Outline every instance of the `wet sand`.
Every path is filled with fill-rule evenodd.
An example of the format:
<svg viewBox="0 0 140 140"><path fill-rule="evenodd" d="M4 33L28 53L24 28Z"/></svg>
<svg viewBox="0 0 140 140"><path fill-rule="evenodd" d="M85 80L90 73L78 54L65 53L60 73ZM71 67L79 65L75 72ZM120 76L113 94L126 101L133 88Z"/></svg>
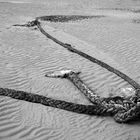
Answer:
<svg viewBox="0 0 140 140"><path fill-rule="evenodd" d="M20 1L5 0L4 2L0 0L0 57L0 83L1 87L9 88L26 91L54 98L77 103L90 104L82 94L67 80L46 78L44 75L50 71L65 69L81 70L81 78L98 94L106 97L110 94L120 94L120 88L125 87L129 87L130 85L117 76L100 67L77 55L69 52L43 35L39 31L23 27L14 27L13 24L23 24L35 18L36 17L48 15L81 15L102 16L98 18L87 19L78 21L58 22L57 23L42 21L43 27L49 33L62 41L73 45L80 50L87 53L92 56L101 60L123 72L128 75L139 83L140 83L140 76L139 72L140 66L139 62L140 52L140 34L139 23L133 21L139 21L140 17L140 12L133 12L140 10L140 2L132 0L117 1L112 2L111 0L107 2L102 0L98 1L91 1L85 2L81 0L68 2L67 0L59 1L54 0L50 2L45 0L37 1ZM134 122L131 124L118 124L110 117L103 117L83 115L40 105L17 100L0 96L0 140L8 140L17 139L25 140L30 139L43 140L50 139L83 140L104 139L108 140L115 139L139 139L140 122Z"/></svg>

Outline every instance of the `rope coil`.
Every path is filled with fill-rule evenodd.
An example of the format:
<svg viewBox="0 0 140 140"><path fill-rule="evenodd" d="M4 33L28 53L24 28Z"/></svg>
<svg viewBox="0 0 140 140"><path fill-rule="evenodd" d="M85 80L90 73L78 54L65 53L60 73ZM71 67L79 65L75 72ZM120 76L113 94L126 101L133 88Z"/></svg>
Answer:
<svg viewBox="0 0 140 140"><path fill-rule="evenodd" d="M137 119L135 118L140 118L140 85L137 83L132 79L123 73L117 70L105 63L83 52L74 48L69 44L64 43L58 40L46 32L41 26L40 19L43 17L37 17L36 19L26 24L21 25L17 24L13 26L19 26L32 27L36 26L40 31L43 34L48 38L52 40L63 47L69 50L70 52L75 53L93 62L94 63L96 63L109 71L114 73L126 81L135 88L135 95L127 97L123 97L117 96L116 97L100 98L99 96L98 100L95 96L94 101L92 97L93 96L89 96L89 99L92 100L93 105L87 105L77 104L60 100L57 100L53 99L40 95L29 93L22 91L13 90L13 89L0 88L0 95L7 96L11 97L16 99L23 100L35 103L39 103L44 105L58 108L70 111L92 115L99 115L104 116L109 115L114 117L115 121L119 122L120 123L125 123ZM73 79L74 77L75 78L79 79L78 75L75 73L71 73L71 76L70 74L66 76L65 77L65 78L69 78L74 75ZM71 77L72 82L74 81ZM60 21L60 16L59 19Z"/></svg>

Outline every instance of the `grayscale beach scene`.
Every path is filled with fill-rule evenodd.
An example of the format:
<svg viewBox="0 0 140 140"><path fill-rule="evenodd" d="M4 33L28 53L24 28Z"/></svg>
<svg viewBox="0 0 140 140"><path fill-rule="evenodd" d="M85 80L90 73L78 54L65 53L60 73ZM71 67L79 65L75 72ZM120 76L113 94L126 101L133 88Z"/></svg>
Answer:
<svg viewBox="0 0 140 140"><path fill-rule="evenodd" d="M140 0L0 0L0 140L140 140Z"/></svg>

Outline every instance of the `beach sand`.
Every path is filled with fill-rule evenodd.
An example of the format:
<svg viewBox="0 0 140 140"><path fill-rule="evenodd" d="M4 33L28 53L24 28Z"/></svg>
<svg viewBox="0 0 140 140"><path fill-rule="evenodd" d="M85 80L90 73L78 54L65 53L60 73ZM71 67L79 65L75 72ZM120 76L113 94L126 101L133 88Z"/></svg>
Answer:
<svg viewBox="0 0 140 140"><path fill-rule="evenodd" d="M88 1L82 0L50 0L0 0L0 84L1 87L9 88L31 92L53 98L78 103L87 104L91 104L74 85L65 79L58 79L48 78L44 76L47 72L65 69L70 69L82 72L80 76L83 81L100 96L107 97L111 94L116 95L121 94L120 89L124 87L130 87L129 84L114 74L91 62L79 56L68 51L44 36L39 30L35 30L24 27L16 27L11 25L18 24L23 24L34 19L35 17L49 15L88 15L95 16L95 18L78 21L72 21L60 23L59 22L55 23L44 21L42 21L42 27L49 33L63 42L71 44L80 50L94 57L99 59L113 67L125 73L139 83L140 83L140 25L140 0L86 0ZM130 124L118 124L110 117L104 117L83 115L37 104L21 101L2 96L0 98L0 140L74 140L125 140L140 140L140 122L133 122Z"/></svg>

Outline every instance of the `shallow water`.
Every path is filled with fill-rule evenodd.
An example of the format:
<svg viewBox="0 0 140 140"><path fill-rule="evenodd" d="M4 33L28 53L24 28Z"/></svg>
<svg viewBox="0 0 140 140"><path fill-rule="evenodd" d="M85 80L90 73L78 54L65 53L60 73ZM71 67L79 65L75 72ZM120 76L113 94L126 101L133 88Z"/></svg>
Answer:
<svg viewBox="0 0 140 140"><path fill-rule="evenodd" d="M38 31L25 28L13 27L10 25L24 23L35 17L46 15L64 14L95 15L105 15L105 17L97 19L98 18L89 19L78 22L57 23L43 22L44 29L63 41L67 43L70 43L79 49L103 61L125 73L140 83L139 80L139 62L140 44L139 39L140 33L139 24L134 24L133 19L139 19L139 13L134 13L130 10L126 11L112 10L104 9L106 8L123 7L131 9L134 8L138 9L140 4L138 1L113 1L107 2L102 0L98 1L90 1L86 2L79 0L70 2L66 0L60 1L59 3L54 0L50 2L41 0L42 1L27 1L32 3L11 3L0 3L0 18L1 20L0 27L0 83L1 87L11 88L35 93L54 98L78 103L89 104L85 97L67 80L46 78L44 75L48 72L57 70L66 69L80 70L82 72L80 76L84 81L86 83L101 96L108 96L109 93L118 94L121 87L129 87L129 85L117 76L90 62L76 55L69 52L49 39L47 39ZM122 124L117 124L111 117L103 117L82 115L36 104L20 101L6 97L0 97L0 139L4 140L19 139L23 140L32 139L40 140L53 139L83 140L104 139L108 140L115 139L136 139L140 138L139 129L140 131L140 122L135 122L130 125ZM98 8L105 8L99 10Z"/></svg>

